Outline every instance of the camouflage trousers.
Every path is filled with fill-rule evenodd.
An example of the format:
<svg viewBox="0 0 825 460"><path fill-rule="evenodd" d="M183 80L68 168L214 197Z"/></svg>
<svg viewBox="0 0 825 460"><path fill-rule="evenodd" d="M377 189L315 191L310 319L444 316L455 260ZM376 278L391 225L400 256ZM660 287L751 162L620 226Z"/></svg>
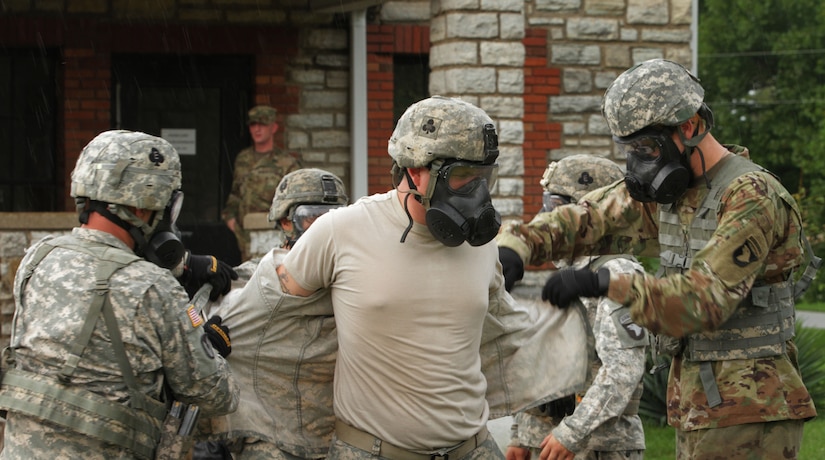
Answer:
<svg viewBox="0 0 825 460"><path fill-rule="evenodd" d="M275 444L261 440L253 440L248 438L244 444L242 450L239 454L235 454L233 458L236 460L309 460L307 458L293 455L278 448Z"/></svg>
<svg viewBox="0 0 825 460"><path fill-rule="evenodd" d="M394 459L381 456L374 456L371 452L359 449L341 441L334 436L327 460L360 460L364 459L375 460L394 460ZM492 459L504 460L505 458L503 453L493 438L492 434L488 434L487 438L473 450L465 455L457 458L449 457L450 460L494 460Z"/></svg>
<svg viewBox="0 0 825 460"><path fill-rule="evenodd" d="M798 458L803 435L803 420L785 420L782 421L746 424L720 428L691 431L676 430L676 447L678 460L766 460L780 459L791 460Z"/></svg>
<svg viewBox="0 0 825 460"><path fill-rule="evenodd" d="M644 457L644 450L603 451L588 451L590 450L580 452L575 455L574 460L642 460ZM540 459L541 448L530 448L531 456L531 460L536 460Z"/></svg>

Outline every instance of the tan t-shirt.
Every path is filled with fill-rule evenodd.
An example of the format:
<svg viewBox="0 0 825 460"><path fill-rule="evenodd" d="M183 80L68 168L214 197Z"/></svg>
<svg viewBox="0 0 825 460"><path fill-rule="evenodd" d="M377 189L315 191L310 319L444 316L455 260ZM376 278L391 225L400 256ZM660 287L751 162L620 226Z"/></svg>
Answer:
<svg viewBox="0 0 825 460"><path fill-rule="evenodd" d="M345 422L402 448L423 451L446 447L472 437L486 424L489 410L485 397L486 381L481 371L479 350L482 329L497 271L497 251L494 241L478 248L465 244L450 249L433 238L426 226L415 224L403 244L400 239L409 221L396 195L396 191L362 199L354 205L329 212L316 221L285 258L284 265L301 287L312 290L330 287L338 332L339 350L334 383L334 405L336 416Z"/></svg>

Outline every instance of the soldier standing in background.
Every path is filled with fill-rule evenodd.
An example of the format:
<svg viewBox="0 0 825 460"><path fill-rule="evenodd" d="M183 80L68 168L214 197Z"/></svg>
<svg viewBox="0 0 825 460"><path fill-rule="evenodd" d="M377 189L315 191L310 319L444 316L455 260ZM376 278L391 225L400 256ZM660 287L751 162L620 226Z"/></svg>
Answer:
<svg viewBox="0 0 825 460"><path fill-rule="evenodd" d="M555 259L571 259L582 253L632 253L660 257L661 276L616 273L606 269L566 269L549 279L542 294L561 307L578 297L606 296L630 308L632 320L662 338L671 336L669 353L673 355L668 382L668 423L676 428L677 458L776 459L798 458L804 423L817 413L799 372L794 334L794 271L804 263L807 244L797 203L774 175L750 161L745 147L720 144L711 133L713 118L698 79L680 64L658 58L637 65L622 73L606 90L602 110L616 146L627 159L626 180L590 193L576 205L558 207L554 212L539 214L530 224L507 226L498 243L515 251L519 257L502 259L504 265L536 264ZM518 273L518 267L505 269L505 273Z"/></svg>
<svg viewBox="0 0 825 460"><path fill-rule="evenodd" d="M215 298L229 289L231 269L224 270L213 256L187 256L173 229L182 202L179 155L168 141L139 132L107 131L97 136L82 151L72 174L71 195L75 198L81 226L68 235L45 238L29 248L16 273L14 288L15 307L10 346L4 353L6 368L0 387L0 409L6 410L5 445L0 458L13 459L83 458L88 459L153 459L160 437L162 424L172 400L198 406L204 414L226 414L238 405L239 389L223 357L230 351L228 331L216 316L204 323L180 283L195 287L209 281L214 286ZM172 270L181 276L179 283Z"/></svg>
<svg viewBox="0 0 825 460"><path fill-rule="evenodd" d="M274 107L259 105L249 110L247 122L253 145L239 152L234 164L232 187L221 216L226 224L236 235L243 261L250 259L250 236L248 231L243 228L243 219L249 213L269 211L272 193L284 175L302 167L300 160L275 146L274 137L279 128L276 118L277 113Z"/></svg>
<svg viewBox="0 0 825 460"><path fill-rule="evenodd" d="M580 401L577 395L571 395L516 414L511 431L511 441L506 453L507 460L539 459L542 443L549 450L571 458L574 453L578 459L642 459L645 446L644 432L638 409L643 388L641 380L645 369L645 354L649 340L645 330L630 321L629 309L605 297L578 299L585 311L594 342L589 358L592 373ZM589 192L622 179L623 173L620 167L612 161L590 155L572 155L549 165L540 183L544 187L542 212L549 212L557 207L576 202ZM603 267L617 273L643 272L643 267L630 256L582 256L576 259L575 267L595 269ZM513 250L501 248L502 252Z"/></svg>

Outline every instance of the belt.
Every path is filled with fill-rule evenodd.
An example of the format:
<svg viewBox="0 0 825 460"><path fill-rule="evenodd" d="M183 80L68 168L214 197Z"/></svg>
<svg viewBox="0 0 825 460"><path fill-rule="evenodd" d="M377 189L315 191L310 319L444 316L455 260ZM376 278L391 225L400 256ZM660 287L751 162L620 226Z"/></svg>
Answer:
<svg viewBox="0 0 825 460"><path fill-rule="evenodd" d="M476 435L455 446L437 450L430 454L423 454L403 449L336 419L335 434L338 439L354 447L391 460L456 460L471 452L487 439L489 433L485 425Z"/></svg>

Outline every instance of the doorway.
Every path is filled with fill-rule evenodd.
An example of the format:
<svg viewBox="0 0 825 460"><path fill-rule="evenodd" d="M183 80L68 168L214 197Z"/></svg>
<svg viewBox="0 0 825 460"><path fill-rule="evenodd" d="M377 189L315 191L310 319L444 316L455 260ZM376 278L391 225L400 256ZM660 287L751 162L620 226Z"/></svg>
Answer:
<svg viewBox="0 0 825 460"><path fill-rule="evenodd" d="M251 98L253 80L251 56L147 55L114 55L112 59L113 87L112 119L116 128L141 131L168 139L179 152L182 164L184 203L178 222L186 245L192 252L212 254L234 265L241 257L235 253L237 245L232 234L221 221L220 214L231 187L234 160L240 150L250 144L245 118Z"/></svg>

